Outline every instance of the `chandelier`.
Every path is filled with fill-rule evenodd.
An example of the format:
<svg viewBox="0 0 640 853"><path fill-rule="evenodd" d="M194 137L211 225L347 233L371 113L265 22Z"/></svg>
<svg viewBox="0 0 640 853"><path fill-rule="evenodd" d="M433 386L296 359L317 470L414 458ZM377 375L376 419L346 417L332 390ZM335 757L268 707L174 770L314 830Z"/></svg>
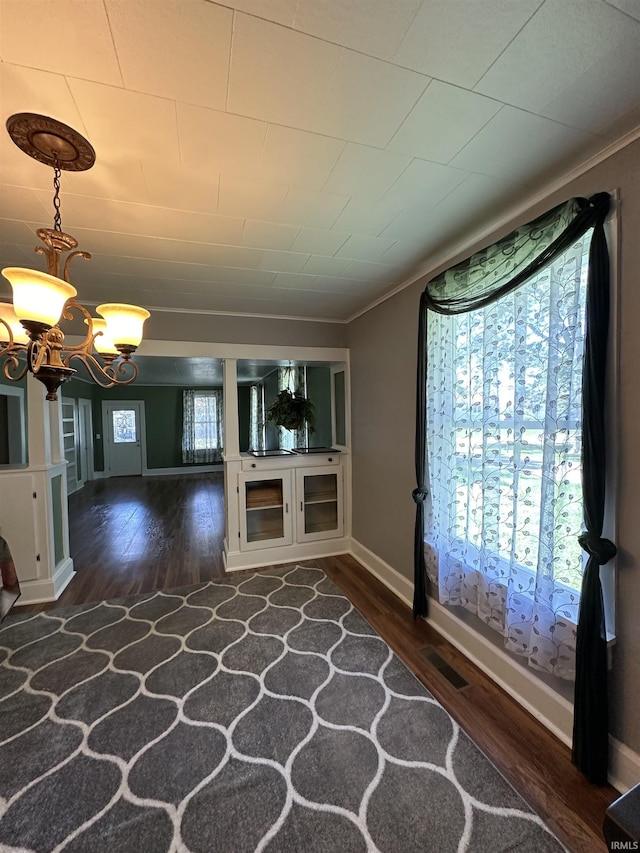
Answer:
<svg viewBox="0 0 640 853"><path fill-rule="evenodd" d="M77 292L69 280L69 264L76 257L91 259L88 252L78 250L78 240L62 231L59 194L61 170L83 171L93 167L96 154L89 142L73 129L54 119L31 113L18 113L5 122L10 137L23 152L54 169L54 228L39 228L36 233L44 245L35 247L35 252L46 256L47 273L25 268L9 267L2 270L2 275L11 282L14 304L0 302L0 358L4 358L3 373L8 380L19 381L29 371L47 387L46 399L56 401L57 389L78 371L69 365L76 359L83 364L94 382L104 388L132 383L138 375L138 367L130 358L141 341L144 320L151 315L144 308L118 303L101 304L96 310L101 317L92 317L87 309L75 300ZM83 315L87 330L85 338L79 345L69 346L64 343L64 334L59 326L61 319L70 321L75 313Z"/></svg>

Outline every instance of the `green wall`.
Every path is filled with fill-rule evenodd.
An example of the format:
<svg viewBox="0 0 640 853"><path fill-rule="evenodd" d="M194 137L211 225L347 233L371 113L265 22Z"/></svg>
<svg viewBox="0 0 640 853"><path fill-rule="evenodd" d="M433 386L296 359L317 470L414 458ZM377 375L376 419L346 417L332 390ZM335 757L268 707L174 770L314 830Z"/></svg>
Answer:
<svg viewBox="0 0 640 853"><path fill-rule="evenodd" d="M71 380L65 387L65 397L88 397L93 403L92 407L94 442L94 466L96 471L104 471L104 450L105 426L102 421L102 401L140 401L144 402L146 433L147 469L156 469L180 467L191 469L198 466L190 464L182 466L182 388L171 386L144 386L136 384L128 386L104 389L76 380ZM213 388L203 388L198 390L213 390Z"/></svg>
<svg viewBox="0 0 640 853"><path fill-rule="evenodd" d="M245 452L249 450L250 442L250 406L251 386L239 386L237 390L238 396L239 443L239 448L240 452Z"/></svg>
<svg viewBox="0 0 640 853"><path fill-rule="evenodd" d="M307 379L307 396L315 406L315 431L310 436L309 443L310 447L331 447L332 439L331 406L331 375L329 366L308 366L306 371Z"/></svg>

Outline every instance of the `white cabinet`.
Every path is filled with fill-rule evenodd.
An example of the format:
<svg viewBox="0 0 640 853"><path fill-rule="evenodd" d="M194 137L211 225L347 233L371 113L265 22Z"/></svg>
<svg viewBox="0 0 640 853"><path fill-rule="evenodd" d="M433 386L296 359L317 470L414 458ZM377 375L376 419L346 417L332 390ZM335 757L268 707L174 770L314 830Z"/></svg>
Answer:
<svg viewBox="0 0 640 853"><path fill-rule="evenodd" d="M335 453L331 455L311 457L296 456L266 459L257 459L251 456L225 461L225 474L227 501L227 525L225 547L225 563L227 571L344 552L348 546L346 539L345 487L348 455Z"/></svg>
<svg viewBox="0 0 640 853"><path fill-rule="evenodd" d="M342 536L344 527L343 512L343 488L341 468L320 467L318 468L300 468L295 470L297 519L296 526L296 541L311 541Z"/></svg>
<svg viewBox="0 0 640 853"><path fill-rule="evenodd" d="M240 532L241 548L245 550L254 550L266 547L291 544L293 537L291 505L291 480L290 471L281 473L273 472L261 474L241 473L238 477L238 490L240 505Z"/></svg>

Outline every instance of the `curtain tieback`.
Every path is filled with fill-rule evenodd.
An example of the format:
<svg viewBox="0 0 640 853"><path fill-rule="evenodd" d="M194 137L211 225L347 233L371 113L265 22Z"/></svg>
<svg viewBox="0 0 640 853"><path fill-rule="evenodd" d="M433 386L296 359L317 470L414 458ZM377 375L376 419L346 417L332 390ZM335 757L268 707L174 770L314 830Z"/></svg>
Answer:
<svg viewBox="0 0 640 853"><path fill-rule="evenodd" d="M412 498L416 504L423 503L426 499L429 494L429 492L426 488L420 487L412 490Z"/></svg>
<svg viewBox="0 0 640 853"><path fill-rule="evenodd" d="M589 533L584 533L578 537L578 541L581 547L592 557L594 557L598 565L604 565L616 555L617 549L613 542L608 539L599 537Z"/></svg>

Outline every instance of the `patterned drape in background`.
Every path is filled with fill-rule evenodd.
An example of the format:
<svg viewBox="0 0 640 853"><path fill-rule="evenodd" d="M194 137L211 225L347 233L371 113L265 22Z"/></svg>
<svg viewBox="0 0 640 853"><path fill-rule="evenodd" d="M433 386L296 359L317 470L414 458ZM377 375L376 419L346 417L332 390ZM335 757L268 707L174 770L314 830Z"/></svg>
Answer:
<svg viewBox="0 0 640 853"><path fill-rule="evenodd" d="M183 420L182 457L183 463L216 463L221 461L223 446L223 390L209 390L205 391L183 390Z"/></svg>

